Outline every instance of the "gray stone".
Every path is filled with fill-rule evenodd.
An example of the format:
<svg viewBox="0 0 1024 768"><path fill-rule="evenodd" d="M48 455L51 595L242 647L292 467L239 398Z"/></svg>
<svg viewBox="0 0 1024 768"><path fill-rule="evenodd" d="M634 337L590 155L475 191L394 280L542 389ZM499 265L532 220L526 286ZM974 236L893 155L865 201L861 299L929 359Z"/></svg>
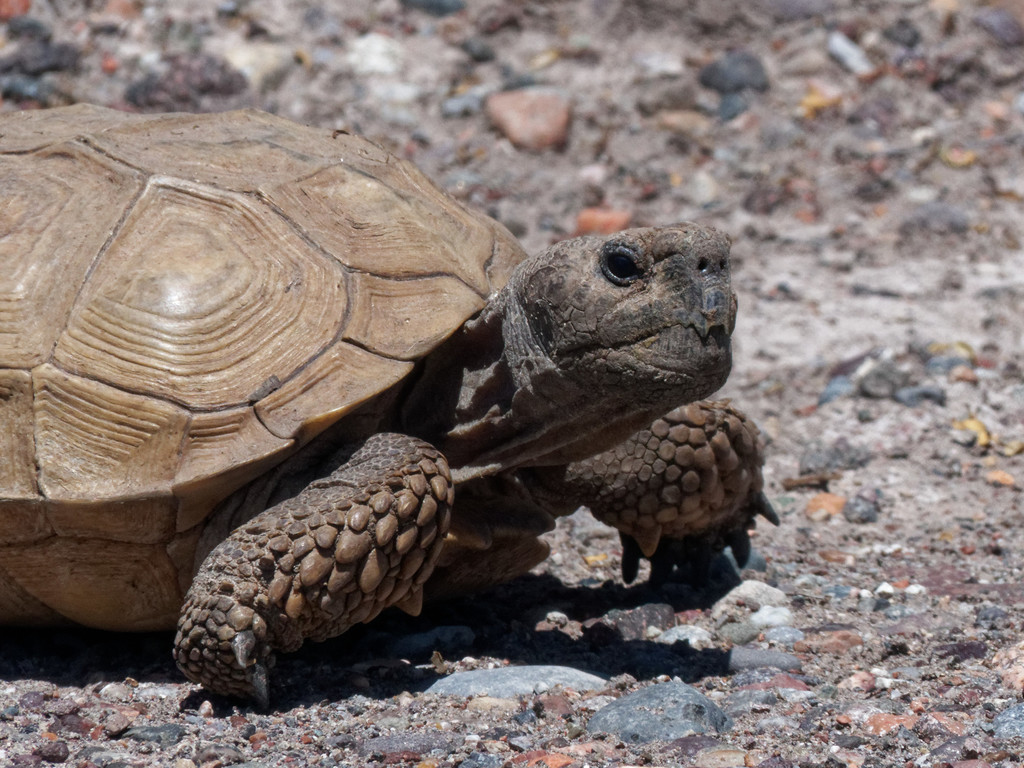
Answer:
<svg viewBox="0 0 1024 768"><path fill-rule="evenodd" d="M481 113L484 107L484 100L494 89L489 86L475 86L463 92L445 99L441 103L440 108L442 117L447 118L467 117Z"/></svg>
<svg viewBox="0 0 1024 768"><path fill-rule="evenodd" d="M909 407L916 407L926 400L931 401L941 406L945 405L946 399L946 395L945 390L940 387L932 385L919 385L915 386L902 387L893 393L893 399L900 403Z"/></svg>
<svg viewBox="0 0 1024 768"><path fill-rule="evenodd" d="M1014 736L1024 736L1024 705L1018 705L999 713L992 722L995 727L995 738L1011 738Z"/></svg>
<svg viewBox="0 0 1024 768"><path fill-rule="evenodd" d="M675 614L672 606L664 603L650 603L629 610L613 609L606 614L605 620L612 624L624 640L641 640L649 637L648 630L652 628L663 631L672 627L675 622Z"/></svg>
<svg viewBox="0 0 1024 768"><path fill-rule="evenodd" d="M80 762L87 761L103 768L113 765L131 765L133 756L129 753L124 751L112 750L101 747L86 746L75 757L76 762Z"/></svg>
<svg viewBox="0 0 1024 768"><path fill-rule="evenodd" d="M877 522L879 515L879 505L877 497L877 491L862 492L847 501L843 508L842 513L845 519L849 522L859 524L865 524Z"/></svg>
<svg viewBox="0 0 1024 768"><path fill-rule="evenodd" d="M763 0L763 4L776 21L794 21L824 14L832 10L833 4L830 0Z"/></svg>
<svg viewBox="0 0 1024 768"><path fill-rule="evenodd" d="M743 50L734 50L702 68L698 76L700 84L722 94L737 93L746 89L765 91L769 86L767 75L759 58L751 52Z"/></svg>
<svg viewBox="0 0 1024 768"><path fill-rule="evenodd" d="M769 716L756 722L755 729L758 733L793 731L797 730L800 726L799 722L793 718L786 716Z"/></svg>
<svg viewBox="0 0 1024 768"><path fill-rule="evenodd" d="M383 754L409 752L422 756L434 751L449 752L457 743L461 744L462 739L454 734L427 731L429 732L403 732L385 735L357 741L355 747L357 753L364 757L376 754Z"/></svg>
<svg viewBox="0 0 1024 768"><path fill-rule="evenodd" d="M718 116L723 122L727 122L746 112L750 105L746 97L740 92L722 94L717 111ZM701 203L706 206L711 203Z"/></svg>
<svg viewBox="0 0 1024 768"><path fill-rule="evenodd" d="M729 659L729 669L734 672L742 670L760 668L775 668L785 671L801 671L801 663L799 658L794 655L780 651L767 649L751 648L738 646L731 649Z"/></svg>
<svg viewBox="0 0 1024 768"><path fill-rule="evenodd" d="M600 690L608 684L605 679L573 668L549 665L507 667L489 670L475 670L455 673L437 681L427 689L427 693L463 696L486 695L498 698L509 698L537 693L559 685L581 691Z"/></svg>
<svg viewBox="0 0 1024 768"><path fill-rule="evenodd" d="M900 18L893 24L883 30L883 34L885 38L899 45L909 48L914 48L921 42L921 34L917 27L908 19L904 18Z"/></svg>
<svg viewBox="0 0 1024 768"><path fill-rule="evenodd" d="M123 734L125 738L146 742L156 742L165 746L177 743L184 737L186 731L183 725L173 723L168 724L140 726L130 728Z"/></svg>
<svg viewBox="0 0 1024 768"><path fill-rule="evenodd" d="M683 683L669 682L651 686L623 697L601 709L592 716L587 726L589 731L610 733L625 742L634 744L660 740L672 740L695 734L726 731L732 727L732 721L715 703L694 688Z"/></svg>
<svg viewBox="0 0 1024 768"><path fill-rule="evenodd" d="M965 234L970 226L970 220L966 212L956 206L939 201L934 201L921 205L905 218L899 228L901 234L906 236L922 230L938 234Z"/></svg>
<svg viewBox="0 0 1024 768"><path fill-rule="evenodd" d="M819 397L818 404L823 405L839 398L851 395L855 392L856 387L850 376L840 375L834 377L829 381Z"/></svg>
<svg viewBox="0 0 1024 768"><path fill-rule="evenodd" d="M787 626L771 627L763 633L766 641L782 645L790 645L804 639L805 635L802 631L794 627Z"/></svg>
<svg viewBox="0 0 1024 768"><path fill-rule="evenodd" d="M852 444L845 438L838 438L834 443L828 445L815 441L806 448L800 458L798 471L800 475L806 475L831 472L836 470L860 468L868 464L871 459L871 454L869 450Z"/></svg>
<svg viewBox="0 0 1024 768"><path fill-rule="evenodd" d="M465 8L465 3L461 0L401 0L402 5L429 13L436 16L445 16L457 13L461 11Z"/></svg>
<svg viewBox="0 0 1024 768"><path fill-rule="evenodd" d="M727 623L720 627L717 634L722 638L735 645L742 645L757 639L760 634L760 629L747 621Z"/></svg>
<svg viewBox="0 0 1024 768"><path fill-rule="evenodd" d="M756 711L767 711L779 701L779 695L773 690L748 689L733 692L727 697L725 709L730 716L735 716Z"/></svg>
<svg viewBox="0 0 1024 768"><path fill-rule="evenodd" d="M1013 14L1008 9L991 7L979 10L974 17L974 22L988 33L1001 47L1016 47L1024 44L1024 28Z"/></svg>
<svg viewBox="0 0 1024 768"><path fill-rule="evenodd" d="M859 373L858 387L861 394L868 397L880 399L892 398L898 390L907 386L910 376L893 361L888 359L879 359L866 364Z"/></svg>

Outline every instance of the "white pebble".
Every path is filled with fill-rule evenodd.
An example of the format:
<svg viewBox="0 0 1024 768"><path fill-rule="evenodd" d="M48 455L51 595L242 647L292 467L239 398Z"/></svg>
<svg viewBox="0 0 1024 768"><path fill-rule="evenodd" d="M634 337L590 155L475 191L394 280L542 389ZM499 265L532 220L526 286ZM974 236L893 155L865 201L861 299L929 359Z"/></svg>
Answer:
<svg viewBox="0 0 1024 768"><path fill-rule="evenodd" d="M656 638L657 642L671 645L678 641L686 641L692 648L698 650L713 647L713 639L711 633L705 629L698 626L683 625L670 628Z"/></svg>
<svg viewBox="0 0 1024 768"><path fill-rule="evenodd" d="M395 39L378 33L369 33L354 40L349 44L346 61L356 74L396 74L402 66L403 48Z"/></svg>
<svg viewBox="0 0 1024 768"><path fill-rule="evenodd" d="M790 609L784 606L764 606L750 616L749 621L756 627L761 628L787 626L791 624L793 620L793 615Z"/></svg>
<svg viewBox="0 0 1024 768"><path fill-rule="evenodd" d="M849 71L858 76L866 75L874 72L875 68L862 48L841 32L836 30L830 33L827 42L827 49L830 55L838 61Z"/></svg>
<svg viewBox="0 0 1024 768"><path fill-rule="evenodd" d="M889 582L883 582L875 588L874 593L875 595L884 596L891 596L895 594L895 589Z"/></svg>

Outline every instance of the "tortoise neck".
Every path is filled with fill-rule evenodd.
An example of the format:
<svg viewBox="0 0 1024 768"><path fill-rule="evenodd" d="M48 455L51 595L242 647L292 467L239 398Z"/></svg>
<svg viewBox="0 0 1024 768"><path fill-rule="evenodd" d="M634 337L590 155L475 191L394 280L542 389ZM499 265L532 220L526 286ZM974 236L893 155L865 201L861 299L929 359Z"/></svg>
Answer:
<svg viewBox="0 0 1024 768"><path fill-rule="evenodd" d="M401 429L430 441L445 454L458 482L521 466L560 464L587 457L623 439L650 420L648 415L610 403L611 397L599 397L581 388L556 367L533 336L524 311L510 284L429 358L405 403L401 417Z"/></svg>

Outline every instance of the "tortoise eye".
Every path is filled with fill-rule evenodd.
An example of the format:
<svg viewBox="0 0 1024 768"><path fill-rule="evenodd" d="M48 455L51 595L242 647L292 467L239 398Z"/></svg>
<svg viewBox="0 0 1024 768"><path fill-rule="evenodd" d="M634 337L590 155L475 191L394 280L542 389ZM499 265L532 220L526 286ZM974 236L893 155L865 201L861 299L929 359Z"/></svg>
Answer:
<svg viewBox="0 0 1024 768"><path fill-rule="evenodd" d="M602 250L601 259L602 272L609 281L620 286L625 286L634 282L642 276L642 270L636 252L631 248L622 244L609 244Z"/></svg>

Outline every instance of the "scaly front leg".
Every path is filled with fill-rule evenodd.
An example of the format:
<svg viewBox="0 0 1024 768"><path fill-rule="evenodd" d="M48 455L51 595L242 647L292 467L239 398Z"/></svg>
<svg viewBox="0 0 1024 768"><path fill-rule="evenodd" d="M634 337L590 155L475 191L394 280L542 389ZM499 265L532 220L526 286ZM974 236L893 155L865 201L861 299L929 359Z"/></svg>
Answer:
<svg viewBox="0 0 1024 768"><path fill-rule="evenodd" d="M706 579L712 555L729 545L741 567L747 560L750 549L748 533L757 514L778 525L778 518L762 491L763 445L756 425L726 401L702 401L677 408L610 450L560 469L537 472L541 487L536 492L554 507L561 501L564 511L584 503L597 518L619 530L623 545L622 573L627 584L636 578L641 555L651 560L651 582L656 585L668 579L677 567L684 579L697 584Z"/></svg>
<svg viewBox="0 0 1024 768"><path fill-rule="evenodd" d="M449 525L453 486L445 458L429 444L398 434L375 434L354 451L343 452L340 466L296 495L260 513L233 531L204 561L186 597L176 636L174 658L186 676L214 692L252 698L265 708L269 701L268 674L274 651L295 651L307 639L321 640L341 634L355 623L367 622L391 604L417 614L422 600L422 585L431 574Z"/></svg>

